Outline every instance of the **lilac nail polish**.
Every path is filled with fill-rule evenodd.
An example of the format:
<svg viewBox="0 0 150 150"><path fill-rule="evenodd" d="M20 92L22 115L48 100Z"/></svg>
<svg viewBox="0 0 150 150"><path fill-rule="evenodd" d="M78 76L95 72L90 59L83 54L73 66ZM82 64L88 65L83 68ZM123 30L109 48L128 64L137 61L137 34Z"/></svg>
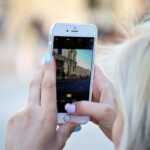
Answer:
<svg viewBox="0 0 150 150"><path fill-rule="evenodd" d="M66 104L65 106L65 110L69 113L75 113L75 105L73 104Z"/></svg>

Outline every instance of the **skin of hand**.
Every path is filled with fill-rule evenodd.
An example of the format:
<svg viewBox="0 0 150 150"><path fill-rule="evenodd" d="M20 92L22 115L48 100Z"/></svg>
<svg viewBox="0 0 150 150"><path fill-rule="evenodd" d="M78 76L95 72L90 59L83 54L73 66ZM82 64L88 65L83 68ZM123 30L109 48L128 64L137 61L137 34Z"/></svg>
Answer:
<svg viewBox="0 0 150 150"><path fill-rule="evenodd" d="M72 132L77 125L78 124L72 123L67 123L59 126L59 129L56 130L57 124L57 118L56 95L56 73L55 62L53 58L51 61L44 64L43 64L35 77L32 81L30 85L29 92L28 103L26 107L12 117L9 121L7 129L6 142L5 149L8 150L62 150L67 140L70 136Z"/></svg>
<svg viewBox="0 0 150 150"><path fill-rule="evenodd" d="M115 99L115 94L113 84L107 78L101 70L101 69L96 66L95 67L94 73L93 90L93 100L92 102L84 101L77 102L73 104L69 105L66 105L65 109L70 113L68 110L72 105L76 105L75 106L74 112L71 112L72 115L85 115L90 116L92 122L93 122L98 125L107 137L111 140L112 140L112 132L113 124L115 120L116 114L116 110L114 101Z"/></svg>

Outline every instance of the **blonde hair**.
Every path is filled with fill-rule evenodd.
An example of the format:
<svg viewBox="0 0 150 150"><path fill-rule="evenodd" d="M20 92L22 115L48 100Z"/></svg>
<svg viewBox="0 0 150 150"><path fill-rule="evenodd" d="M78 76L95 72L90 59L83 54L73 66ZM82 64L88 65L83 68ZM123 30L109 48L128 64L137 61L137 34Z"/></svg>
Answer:
<svg viewBox="0 0 150 150"><path fill-rule="evenodd" d="M102 57L99 61L100 65L104 71L113 82L117 90L117 97L123 114L124 120L124 124L121 142L120 146L120 150L146 150L150 149L150 33L149 35L150 29L150 22L149 20L146 22L142 22L132 29L132 34L133 36L123 43L119 45L110 47L108 48L112 50L112 54ZM107 50L107 47L103 48Z"/></svg>
<svg viewBox="0 0 150 150"><path fill-rule="evenodd" d="M119 99L121 105L121 109L123 113L124 121L124 127L120 149L125 150L148 150L150 147L150 35L146 34L142 35L137 38L130 41L126 46L122 52L122 53L118 59L118 63L116 71L117 71L116 85Z"/></svg>

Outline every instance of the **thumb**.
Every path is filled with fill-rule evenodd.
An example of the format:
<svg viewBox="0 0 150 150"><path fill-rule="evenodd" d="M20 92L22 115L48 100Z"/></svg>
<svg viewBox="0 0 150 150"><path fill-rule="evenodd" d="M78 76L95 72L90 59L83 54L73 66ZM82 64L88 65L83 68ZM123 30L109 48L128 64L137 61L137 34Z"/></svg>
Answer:
<svg viewBox="0 0 150 150"><path fill-rule="evenodd" d="M79 101L81 102L77 102L73 104L69 104L69 105L67 104L65 108L68 113L71 113L67 111L71 110L70 109L70 106L71 108L74 104L74 112L71 112L72 115L86 116L90 116L92 118L97 120L98 121L103 120L105 116L109 114L111 111L112 113L112 108L111 106L107 104L99 103L84 101Z"/></svg>
<svg viewBox="0 0 150 150"><path fill-rule="evenodd" d="M60 126L57 132L57 137L56 142L57 144L56 143L57 148L55 149L63 149L63 147L64 147L66 142L71 135L77 125L77 123L68 123L64 124L60 125Z"/></svg>

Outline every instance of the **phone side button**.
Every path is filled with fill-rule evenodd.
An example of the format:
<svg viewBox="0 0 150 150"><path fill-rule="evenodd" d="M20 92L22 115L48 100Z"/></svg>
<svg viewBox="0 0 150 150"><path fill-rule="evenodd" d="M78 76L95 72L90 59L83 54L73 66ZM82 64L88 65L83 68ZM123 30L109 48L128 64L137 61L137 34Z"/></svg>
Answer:
<svg viewBox="0 0 150 150"><path fill-rule="evenodd" d="M67 114L66 114L63 119L64 119L65 122L69 122L71 120L71 116Z"/></svg>

